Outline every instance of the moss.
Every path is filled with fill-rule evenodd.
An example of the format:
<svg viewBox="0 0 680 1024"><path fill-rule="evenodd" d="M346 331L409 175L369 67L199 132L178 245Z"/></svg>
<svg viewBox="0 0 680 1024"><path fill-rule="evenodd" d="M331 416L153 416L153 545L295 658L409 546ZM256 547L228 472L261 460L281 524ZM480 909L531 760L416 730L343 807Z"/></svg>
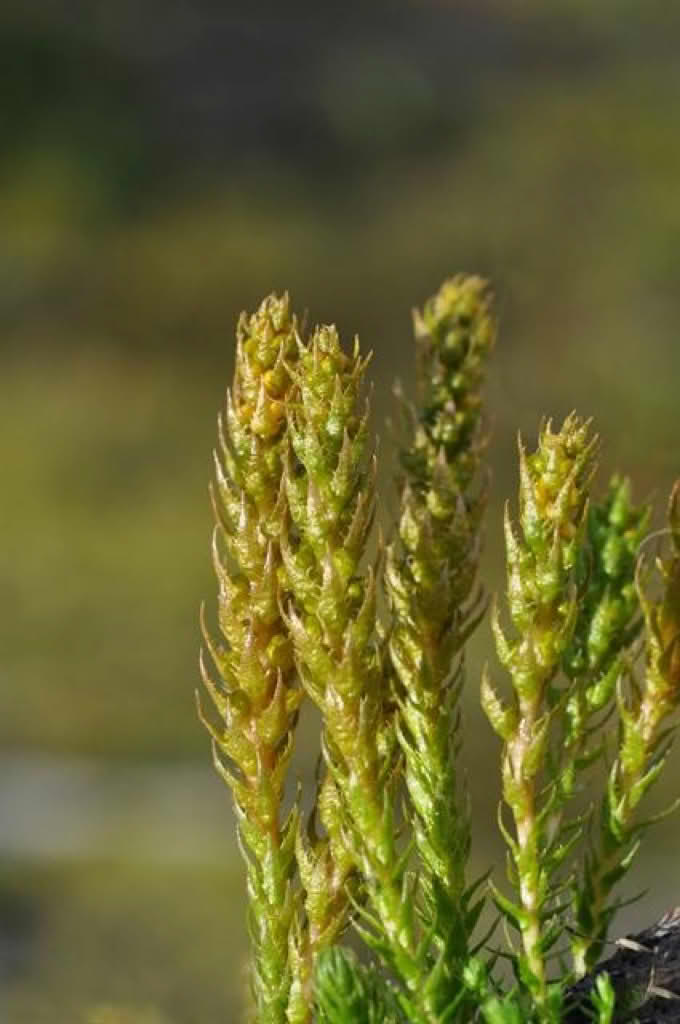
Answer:
<svg viewBox="0 0 680 1024"><path fill-rule="evenodd" d="M507 625L495 600L490 621L500 662L510 678L509 700L498 694L487 671L481 680L481 705L502 743L500 829L507 844L509 893L495 881L466 877L472 835L469 802L459 764L466 643L487 610L478 576L488 476L483 460L488 440L482 390L497 331L488 286L481 278L460 275L447 281L414 317L419 376L417 401L405 404L408 433L401 444L397 528L385 551L381 536L371 550L377 463L362 386L369 363L357 339L348 353L333 325L304 332L285 297L270 296L238 325L235 376L221 424L214 493L219 642L203 629L213 668L202 671L216 714L202 717L212 736L217 769L232 789L248 879L253 1013L262 1024L390 1020L427 1024L463 1023L479 1016L490 1024L560 1024L568 985L595 963L617 904L611 892L626 872L647 827L639 806L664 765L680 701L679 616L680 516L677 484L668 509L670 555L656 561L657 586L641 555L651 510L633 505L629 481L615 476L601 502L593 493L599 443L590 423L571 413L559 427L543 421L534 452L520 443L517 522L506 505ZM284 815L285 782L299 706L305 700L320 711L319 768L306 822L299 793ZM514 986L497 977L478 924L488 895L520 939L504 951L514 965ZM597 823L576 811L575 799L592 767L614 753ZM600 983L592 988L592 1012L601 1024L614 1020L614 991ZM338 944L350 927L374 959L368 969ZM571 958L552 968L552 950L571 935ZM638 642L645 648L645 669L639 678L634 665ZM385 616L378 612L379 584L387 596Z"/></svg>

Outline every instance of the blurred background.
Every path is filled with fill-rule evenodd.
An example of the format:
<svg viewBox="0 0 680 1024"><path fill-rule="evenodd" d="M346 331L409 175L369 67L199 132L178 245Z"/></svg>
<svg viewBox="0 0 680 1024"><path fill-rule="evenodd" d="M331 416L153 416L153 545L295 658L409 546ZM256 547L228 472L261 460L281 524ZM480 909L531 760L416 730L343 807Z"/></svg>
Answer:
<svg viewBox="0 0 680 1024"><path fill-rule="evenodd" d="M229 794L212 775L208 744L194 714L200 599L215 596L208 551L211 524L207 493L216 416L232 372L234 319L272 289L290 289L295 307L373 348L374 410L382 447L386 508L393 508L385 429L393 377L412 377L411 312L453 271L478 271L494 281L502 329L489 383L494 485L484 566L491 588L501 587L501 499L516 491L515 439L518 428L532 441L541 415L592 414L603 438L601 484L618 467L632 475L638 497L654 494L660 509L678 469L678 384L680 380L680 62L680 8L653 0L523 0L411 0L243 5L205 0L4 0L0 14L0 249L2 540L0 547L0 970L2 1019L14 1024L209 1024L237 1019L245 939L243 873L234 841ZM473 643L466 702L466 760L476 806L475 868L498 860L496 742L477 707L479 665L492 654L486 626ZM662 826L638 859L630 891L649 888L648 896L620 916L618 931L649 922L678 900L678 818ZM308 727L294 771L307 778L314 763L314 735ZM656 797L659 807L672 792L677 758Z"/></svg>

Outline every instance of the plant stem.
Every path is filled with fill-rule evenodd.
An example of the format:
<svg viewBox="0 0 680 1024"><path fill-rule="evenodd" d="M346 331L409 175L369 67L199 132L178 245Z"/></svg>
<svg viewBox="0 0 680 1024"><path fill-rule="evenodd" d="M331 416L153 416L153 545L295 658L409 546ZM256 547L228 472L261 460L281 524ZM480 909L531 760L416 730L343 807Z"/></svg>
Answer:
<svg viewBox="0 0 680 1024"><path fill-rule="evenodd" d="M392 812L394 759L394 734L385 685L376 619L376 585L374 569L360 570L374 514L375 462L366 460L367 412L360 413L359 393L366 364L356 342L352 357L343 353L335 328L321 327L300 351L295 371L296 399L290 429L290 448L285 477L290 520L282 541L287 585L295 598L287 611L301 682L323 714L323 750L328 769L340 798L329 811L328 832L338 829L362 880L389 950L392 965L411 992L422 979L416 952L414 911L405 882L405 863L395 844Z"/></svg>
<svg viewBox="0 0 680 1024"><path fill-rule="evenodd" d="M281 806L297 711L304 693L296 682L293 651L281 613L280 553L282 454L286 428L285 409L291 382L287 361L295 358L297 326L286 297L269 296L253 316L243 315L238 325L235 382L228 396L225 421L220 420L220 454L215 458L217 486L212 492L216 519L213 553L219 588L219 626L225 645L212 640L203 620L205 644L219 676L215 680L201 659L203 680L219 716L219 726L198 711L213 739L215 767L233 791L240 844L248 868L249 926L253 952L252 991L259 1024L284 1024L292 975L287 948L297 912L294 886L297 804L282 823Z"/></svg>
<svg viewBox="0 0 680 1024"><path fill-rule="evenodd" d="M502 760L503 795L515 822L514 838L500 823L510 850L511 880L517 891L516 904L494 889L497 905L520 931L523 952L518 959L519 971L542 1021L555 1021L557 1011L547 979L545 957L560 928L559 918L549 926L559 888L555 875L569 845L547 828L559 785L560 771L543 775L555 723L561 716L563 693L553 684L564 654L571 642L577 614L575 572L585 528L588 486L593 470L593 453L597 441L589 438L589 425L571 415L556 434L549 423L542 428L536 453L528 457L520 443L520 537L516 536L506 506L505 529L508 570L508 599L510 615L518 635L510 641L501 629L496 608L492 620L499 657L512 678L513 694L511 706L504 708L485 675L482 688L482 704L491 724L505 742Z"/></svg>
<svg viewBox="0 0 680 1024"><path fill-rule="evenodd" d="M637 581L645 628L645 668L643 686L639 687L631 671L631 690L627 699L621 691L618 700L620 726L617 756L611 769L602 810L599 843L586 857L582 883L576 891L576 904L578 931L571 944L576 976L581 977L590 970L601 953L609 924L617 907L608 903L613 887L627 871L639 845L639 838L650 822L638 821L638 804L663 769L678 721L669 726L669 720L680 704L680 484L678 480L671 495L668 514L672 550L670 558L657 560L657 570L663 583L662 594L655 600L645 593L645 571L643 562L638 567Z"/></svg>
<svg viewBox="0 0 680 1024"><path fill-rule="evenodd" d="M495 331L486 281L461 275L446 282L415 319L421 394L412 445L400 455L405 474L397 539L388 549L385 583L392 616L388 647L395 676L395 698L398 706L397 733L404 758L404 771L420 862L421 897L436 949L431 966L439 965L420 989L420 999L433 1012L446 1009L460 988L470 932L481 906L470 912L466 894L465 869L470 843L468 812L460 803L456 763L459 744L458 700L463 680L462 649L479 618L480 595L472 596L481 545L480 524L486 493L474 493L471 485L479 468L485 440L481 432L481 392L486 360L494 345Z"/></svg>

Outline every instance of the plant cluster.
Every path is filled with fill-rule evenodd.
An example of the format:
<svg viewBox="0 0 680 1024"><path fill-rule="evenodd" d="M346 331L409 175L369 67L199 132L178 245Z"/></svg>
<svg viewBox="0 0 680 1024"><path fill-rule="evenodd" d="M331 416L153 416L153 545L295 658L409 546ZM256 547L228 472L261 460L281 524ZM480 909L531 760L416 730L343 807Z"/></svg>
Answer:
<svg viewBox="0 0 680 1024"><path fill-rule="evenodd" d="M496 334L490 291L481 278L460 275L447 281L414 317L420 391L414 403L401 397L405 426L397 476L400 504L394 533L386 545L374 525L376 459L362 387L368 363L357 342L346 352L332 325L304 332L286 297L271 296L238 324L235 375L220 422L213 497L219 640L203 621L202 677L215 708L199 712L212 737L215 765L232 790L248 885L252 1015L259 1024L406 1022L421 1024L560 1022L576 1010L601 1024L618 1019L613 987L603 972L587 992L587 1007L573 1007L574 984L598 963L618 903L615 891L650 823L641 803L666 762L680 699L680 482L670 499L666 548L652 565L645 555L651 509L633 502L629 481L614 476L603 498L591 496L598 442L589 423L571 414L560 427L542 423L535 452L519 444L519 503L515 515L506 507L507 608L494 601L491 619L498 657L508 679L503 697L486 671L481 684L481 704L502 745L499 825L508 848L507 885L469 876L470 812L460 773L460 701L467 640L483 618L488 602L477 580L488 479L482 389ZM304 816L299 791L284 815L286 785L298 714L307 701L321 714L320 763L312 813ZM498 940L480 932L480 916L488 899L505 925L512 980L497 971ZM579 796L604 761L607 781L597 807L586 808ZM341 943L352 932L365 949L361 958ZM381 586L387 615L377 612Z"/></svg>

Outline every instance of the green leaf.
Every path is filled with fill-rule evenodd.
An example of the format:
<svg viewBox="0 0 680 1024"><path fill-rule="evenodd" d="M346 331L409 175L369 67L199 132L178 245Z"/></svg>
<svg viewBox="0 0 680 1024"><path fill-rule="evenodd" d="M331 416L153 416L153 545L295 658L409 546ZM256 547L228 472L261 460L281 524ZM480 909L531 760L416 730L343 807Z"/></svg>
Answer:
<svg viewBox="0 0 680 1024"><path fill-rule="evenodd" d="M326 950L319 956L316 967L314 983L315 1004L318 1024L400 1024L404 1019L399 1012L394 997L387 984L380 977L376 970L363 966L351 952L336 946Z"/></svg>

